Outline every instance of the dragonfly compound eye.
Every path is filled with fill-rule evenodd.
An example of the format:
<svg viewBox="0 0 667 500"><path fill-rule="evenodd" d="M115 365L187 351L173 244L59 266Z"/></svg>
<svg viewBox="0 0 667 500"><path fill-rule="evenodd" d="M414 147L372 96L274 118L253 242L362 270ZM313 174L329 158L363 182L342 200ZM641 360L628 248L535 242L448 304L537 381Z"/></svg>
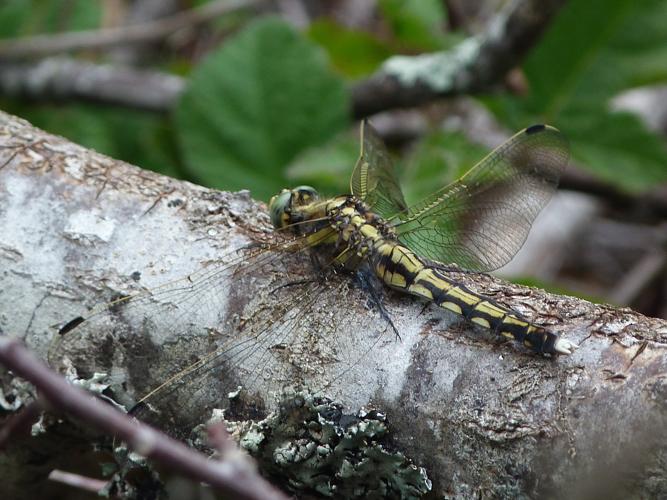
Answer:
<svg viewBox="0 0 667 500"><path fill-rule="evenodd" d="M292 191L295 196L292 201L293 205L298 206L303 206L318 200L319 198L319 194L315 188L309 186L303 185L304 186L299 186Z"/></svg>
<svg viewBox="0 0 667 500"><path fill-rule="evenodd" d="M309 186L300 186L290 190L284 189L277 195L271 198L269 205L269 210L272 223L274 227L280 229L286 227L295 222L292 219L292 209L305 206L319 199L319 194L315 189Z"/></svg>
<svg viewBox="0 0 667 500"><path fill-rule="evenodd" d="M278 229L282 228L289 224L289 215L292 203L292 196L293 192L284 188L279 194L272 197L268 205L271 221L274 227Z"/></svg>

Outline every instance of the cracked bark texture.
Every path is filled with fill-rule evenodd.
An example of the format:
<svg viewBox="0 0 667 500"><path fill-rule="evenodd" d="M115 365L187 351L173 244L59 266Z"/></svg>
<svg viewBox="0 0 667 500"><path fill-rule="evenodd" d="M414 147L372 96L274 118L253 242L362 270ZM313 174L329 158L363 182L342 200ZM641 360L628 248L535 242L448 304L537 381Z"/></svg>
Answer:
<svg viewBox="0 0 667 500"><path fill-rule="evenodd" d="M660 497L667 493L667 323L635 312L502 282L490 276L462 276L469 286L525 313L532 320L548 326L581 346L571 357L542 359L511 343L502 342L434 307L423 313L421 302L391 293L386 300L402 337L361 360L357 383L334 383L330 391L350 414L365 405L385 413L395 447L426 470L436 494L455 498L484 497ZM148 172L104 156L34 128L25 121L0 112L0 328L3 334L20 337L43 356L55 331L52 325L66 321L135 282L140 271L140 285L150 287L188 273L259 234L271 237L264 205L252 200L247 193L221 193ZM62 434L48 432L37 437L19 439L0 459L0 479L6 490L25 495L39 487L50 467L63 467L73 449L84 446L82 435L65 442ZM155 386L171 366L160 366L177 353L161 358L158 337L142 345L153 350L143 367L114 365L113 376L131 393L139 372L146 386ZM26 397L24 388L5 373L4 396ZM341 338L362 335L351 320L335 333ZM185 360L193 356L188 342L179 342ZM193 412L185 399L174 411ZM98 356L103 345L91 344L90 356Z"/></svg>

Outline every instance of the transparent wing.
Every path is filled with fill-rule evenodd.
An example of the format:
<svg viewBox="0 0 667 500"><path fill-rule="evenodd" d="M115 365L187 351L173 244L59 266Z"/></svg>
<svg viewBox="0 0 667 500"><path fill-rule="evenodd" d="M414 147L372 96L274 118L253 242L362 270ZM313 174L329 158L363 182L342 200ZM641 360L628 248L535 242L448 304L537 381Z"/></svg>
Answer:
<svg viewBox="0 0 667 500"><path fill-rule="evenodd" d="M389 219L398 213L403 212L408 208L395 173L393 163L385 145L369 122L364 120L361 126L361 153L351 177L351 192L366 203L377 213L383 217Z"/></svg>
<svg viewBox="0 0 667 500"><path fill-rule="evenodd" d="M307 388L314 393L322 392L341 377L363 377L354 368L378 343L396 341L378 313L367 307L367 294L349 278L334 271L313 270L305 238L286 239L278 244L250 246L230 254L218 264L154 290L131 296L93 310L90 316L72 321L51 351L50 361L57 365L67 358L76 366L82 378L96 372L115 373L122 369L128 373L119 379L136 398L126 403L128 407L139 401L143 403L135 414L156 424L172 421L168 430L183 438L191 427L209 417L211 408L225 408L234 413L245 412L245 418L266 409L263 404L287 388ZM354 325L354 335L350 335L350 325Z"/></svg>
<svg viewBox="0 0 667 500"><path fill-rule="evenodd" d="M411 207L406 217L396 224L400 241L420 255L445 264L455 263L469 270L482 272L494 270L508 263L523 244L536 216L548 202L556 190L559 178L569 159L569 149L566 139L556 128L543 125L536 125L518 133L496 149L458 180Z"/></svg>

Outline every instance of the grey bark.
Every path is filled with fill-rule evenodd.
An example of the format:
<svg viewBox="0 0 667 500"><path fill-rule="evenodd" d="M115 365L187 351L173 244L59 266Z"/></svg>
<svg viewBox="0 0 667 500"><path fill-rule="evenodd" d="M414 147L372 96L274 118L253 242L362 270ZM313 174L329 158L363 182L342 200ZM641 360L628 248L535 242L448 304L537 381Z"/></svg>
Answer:
<svg viewBox="0 0 667 500"><path fill-rule="evenodd" d="M186 83L183 78L162 72L138 69L116 64L97 64L66 57L49 57L34 63L0 63L0 85L3 93L9 96L31 99L66 100L74 98L86 101L118 105L143 110L161 112L171 108L182 93Z"/></svg>
<svg viewBox="0 0 667 500"><path fill-rule="evenodd" d="M581 346L573 355L552 360L540 358L511 343L500 342L443 311L421 312L423 305L408 297L389 295L386 302L402 339L391 336L360 360L354 375L334 383L326 390L351 413L363 406L376 408L386 415L394 446L426 471L438 496L465 497L658 497L667 495L667 323L638 313L505 283L489 276L462 276L470 286L516 308ZM0 328L4 334L21 337L33 349L44 356L55 331L53 327L85 311L85 307L108 299L110 294L134 285L133 272L141 271L140 286L153 286L184 274L257 237L272 238L264 205L252 200L247 193L222 193L148 172L104 156L36 129L21 119L0 113ZM66 446L61 435L47 434L19 441L0 458L0 477L6 490L23 494L38 488L48 467L62 466L73 445ZM158 343L175 341L155 335L137 347L170 353L164 359L147 352L145 366L124 366L121 358L109 369L130 393L138 386L137 372L146 386L155 386L172 368L173 355L192 356L188 349L200 349L207 339L178 343L179 352ZM353 349L371 331L387 330L381 317L362 308L347 312L349 320L323 340ZM5 375L4 395L26 393L18 382ZM98 342L87 346L91 357L104 356L110 348ZM328 296L328 306L349 307L343 297ZM194 412L186 398L173 411ZM240 298L246 283L228 285ZM81 447L82 435L70 438ZM292 366L300 363L299 357L288 360ZM269 395L263 394L268 409Z"/></svg>

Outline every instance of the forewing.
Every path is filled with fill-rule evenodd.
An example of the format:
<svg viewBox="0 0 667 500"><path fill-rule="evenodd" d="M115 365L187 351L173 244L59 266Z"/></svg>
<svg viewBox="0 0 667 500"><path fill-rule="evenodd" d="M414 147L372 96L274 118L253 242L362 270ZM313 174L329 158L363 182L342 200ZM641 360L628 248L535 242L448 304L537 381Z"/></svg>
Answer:
<svg viewBox="0 0 667 500"><path fill-rule="evenodd" d="M253 417L252 411L263 411L272 398L288 388L306 388L315 394L352 371L357 362L382 340L395 341L393 332L387 336L387 326L377 313L368 309L364 294L347 275L312 267L306 238L300 238L273 245L250 246L237 251L218 264L149 292L131 296L95 310L64 335L49 356L53 364L69 358L85 378L95 372L114 373L124 370L128 373L117 381L137 396L126 404L141 403L133 413L142 419L164 428L166 422L171 422L167 429L179 437L185 437L191 427L209 417L212 408L226 408L231 415L243 413L245 418Z"/></svg>
<svg viewBox="0 0 667 500"><path fill-rule="evenodd" d="M292 279L253 284L254 296L245 308L240 324L230 329L238 338L221 346L177 374L167 385L160 387L143 400L149 407L139 413L140 418L155 422L164 422L164 414L158 421L148 410L171 414L178 423L178 435L185 436L190 429L209 415L212 408L225 408L230 418L255 418L274 407L280 396L291 390L305 390L311 394L335 396L346 383L364 380L358 373L357 364L370 355L371 350L384 342L394 342L395 338L377 313L368 309L363 294L346 276L332 275L325 277L292 274ZM176 415L186 401L191 409L184 415Z"/></svg>
<svg viewBox="0 0 667 500"><path fill-rule="evenodd" d="M361 153L353 172L351 179L351 192L370 206L373 211L388 219L406 210L407 206L397 178L395 173L394 166L389 153L385 145L368 121L363 121L361 127Z"/></svg>
<svg viewBox="0 0 667 500"><path fill-rule="evenodd" d="M397 225L400 241L420 255L445 264L456 264L470 270L483 272L494 270L508 263L524 243L534 219L556 191L560 175L568 163L569 149L566 139L556 128L537 124L518 133L496 149L458 180L410 208L407 217Z"/></svg>

